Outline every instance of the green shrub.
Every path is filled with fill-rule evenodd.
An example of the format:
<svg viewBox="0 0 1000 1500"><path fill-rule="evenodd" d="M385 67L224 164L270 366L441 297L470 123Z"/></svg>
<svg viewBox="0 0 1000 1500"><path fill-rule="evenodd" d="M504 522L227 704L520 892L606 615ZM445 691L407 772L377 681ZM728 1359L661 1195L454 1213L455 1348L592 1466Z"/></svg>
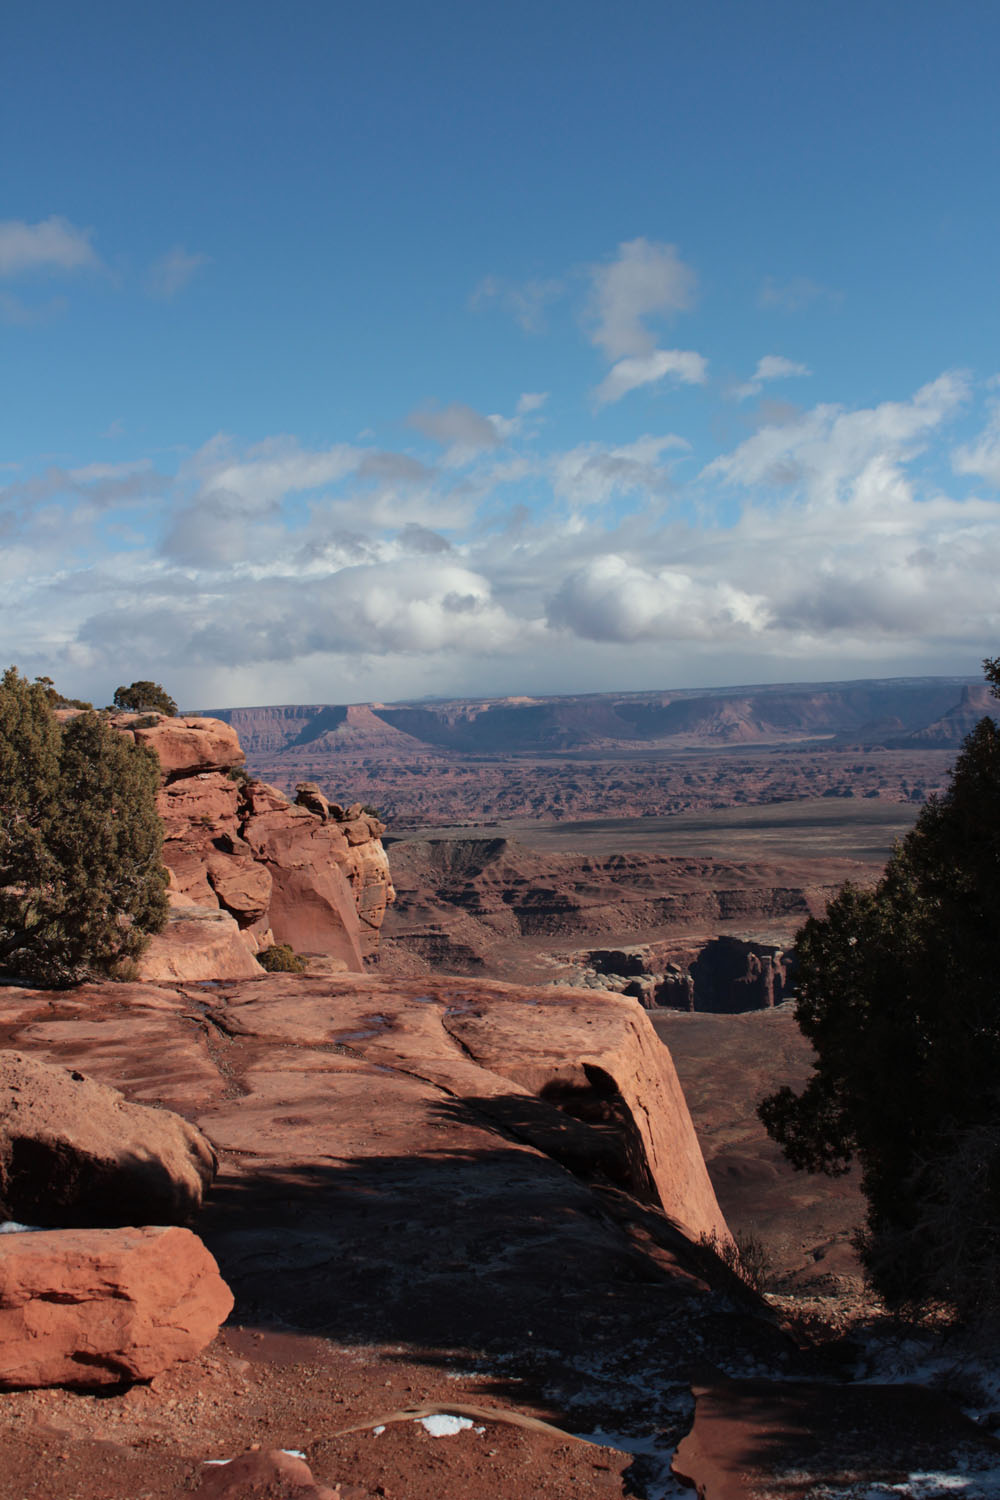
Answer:
<svg viewBox="0 0 1000 1500"><path fill-rule="evenodd" d="M301 957L295 953L291 946L286 943L269 947L257 954L257 961L267 972L305 973L306 965Z"/></svg>

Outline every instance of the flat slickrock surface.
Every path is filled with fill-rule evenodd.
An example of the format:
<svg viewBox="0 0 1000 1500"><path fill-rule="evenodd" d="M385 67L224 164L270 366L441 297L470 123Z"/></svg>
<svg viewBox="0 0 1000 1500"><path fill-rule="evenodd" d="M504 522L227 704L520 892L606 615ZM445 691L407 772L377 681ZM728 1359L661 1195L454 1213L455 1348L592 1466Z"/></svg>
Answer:
<svg viewBox="0 0 1000 1500"><path fill-rule="evenodd" d="M667 1482L671 1454L692 1423L691 1375L708 1361L727 1377L816 1377L817 1368L699 1240L727 1237L671 1061L637 1002L624 997L453 979L271 977L218 985L85 987L64 995L0 989L0 1038L6 1046L76 1067L133 1098L175 1110L200 1127L220 1156L220 1172L195 1225L237 1298L232 1317L209 1349L146 1382L107 1392L19 1391L0 1397L0 1500L154 1500L196 1493L214 1460L283 1449L302 1456L314 1484L350 1500L520 1500L549 1494L567 1500L642 1492L643 1473ZM422 1420L436 1412L468 1417L452 1435L433 1436Z"/></svg>

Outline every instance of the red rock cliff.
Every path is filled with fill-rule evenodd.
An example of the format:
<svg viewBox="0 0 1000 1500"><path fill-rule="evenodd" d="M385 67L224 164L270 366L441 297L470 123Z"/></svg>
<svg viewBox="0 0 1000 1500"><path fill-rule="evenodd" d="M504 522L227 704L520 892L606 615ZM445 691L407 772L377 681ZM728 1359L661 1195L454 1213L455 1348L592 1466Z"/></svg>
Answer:
<svg viewBox="0 0 1000 1500"><path fill-rule="evenodd" d="M364 959L375 952L385 908L394 899L380 821L355 804L346 810L328 803L314 784L302 783L294 803L278 789L238 774L245 758L234 729L216 719L122 715L112 720L116 728L157 753L164 777L158 803L165 829L164 861L170 874L171 919L165 931L153 939L139 969L144 980L245 978L262 972L253 955L273 943L288 943L298 952L333 956L348 971L361 972Z"/></svg>

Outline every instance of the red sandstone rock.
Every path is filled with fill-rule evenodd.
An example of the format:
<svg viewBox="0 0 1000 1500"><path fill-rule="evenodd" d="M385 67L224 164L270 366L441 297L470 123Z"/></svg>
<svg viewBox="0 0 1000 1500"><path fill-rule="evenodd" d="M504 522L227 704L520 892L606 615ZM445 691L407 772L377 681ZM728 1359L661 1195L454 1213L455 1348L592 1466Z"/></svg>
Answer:
<svg viewBox="0 0 1000 1500"><path fill-rule="evenodd" d="M227 910L198 904L178 895L168 893L170 907L167 926L162 932L153 936L137 964L139 977L148 982L223 980L248 978L260 975L262 971L254 956L258 946L255 938L241 932L236 920Z"/></svg>
<svg viewBox="0 0 1000 1500"><path fill-rule="evenodd" d="M195 1493L202 1500L281 1500L342 1500L340 1487L334 1490L316 1482L307 1464L301 1459L283 1450L271 1449L266 1451L246 1453L227 1463L206 1465L205 1473Z"/></svg>
<svg viewBox="0 0 1000 1500"><path fill-rule="evenodd" d="M351 847L343 867L353 890L360 925L359 941L362 958L377 951L382 924L387 908L395 899L388 857L379 837L374 834L368 841ZM381 830L382 825L375 820L368 820Z"/></svg>
<svg viewBox="0 0 1000 1500"><path fill-rule="evenodd" d="M274 975L217 989L87 985L69 994L0 990L0 1018L18 1045L61 1055L149 1097L162 1059L162 1096L196 1116L225 1161L198 1227L238 1299L238 1314L210 1350L134 1391L93 1402L57 1392L43 1401L16 1393L0 1405L0 1500L133 1497L172 1500L205 1479L204 1457L238 1455L251 1447L304 1449L315 1478L354 1500L372 1500L381 1491L402 1500L555 1494L612 1500L631 1457L574 1440L568 1433L661 1430L666 1454L686 1426L686 1380L696 1358L763 1364L781 1354L791 1375L798 1356L772 1323L750 1317L736 1296L709 1293L712 1268L647 1197L642 1203L607 1182L608 1141L646 1139L626 1118L655 1105L664 1080L643 1079L642 1012L634 1033L626 1001L454 979L387 983L365 975L325 981ZM526 1032L525 1065L545 1077L546 1048L577 1108L589 1082L560 1075L567 1048L635 1091L605 1117L580 1118L515 1076ZM438 1439L398 1413L412 1405L501 1404L567 1428L565 1434L510 1425L514 1415L476 1418L487 1430ZM667 1196L672 1166L661 1160L658 1191ZM494 1057L486 1024L499 1018ZM682 1192L682 1149L672 1187Z"/></svg>
<svg viewBox="0 0 1000 1500"><path fill-rule="evenodd" d="M5 1234L0 1239L0 1387L8 1389L56 1385L89 1387L149 1379L178 1360L191 1358L210 1342L233 1307L233 1299L211 1254L192 1232L175 1226Z"/></svg>
<svg viewBox="0 0 1000 1500"><path fill-rule="evenodd" d="M217 830L222 829L235 833L239 792L237 784L221 772L201 772L183 776L162 788L158 800L158 808L168 830L172 830L185 822L196 825L216 836Z"/></svg>
<svg viewBox="0 0 1000 1500"><path fill-rule="evenodd" d="M273 879L267 867L253 859L251 855L227 855L214 851L207 856L207 881L227 910L233 913L241 924L251 924L266 915L269 909L273 887Z"/></svg>
<svg viewBox="0 0 1000 1500"><path fill-rule="evenodd" d="M112 720L116 727L130 734L136 742L153 750L157 754L165 779L202 772L220 771L241 766L245 759L235 731L221 720L201 717L174 718L159 716L155 725L140 727L147 716L135 715L117 715Z"/></svg>
<svg viewBox="0 0 1000 1500"><path fill-rule="evenodd" d="M183 1222L200 1208L204 1191L214 1176L217 1159L200 1130L171 1112L128 1102L119 1092L76 1071L54 1066L21 1052L0 1052L0 1208L6 1218L29 1224L59 1227Z"/></svg>
<svg viewBox="0 0 1000 1500"><path fill-rule="evenodd" d="M141 978L151 981L225 980L260 973L253 955L270 942L286 943L300 951L327 956L357 973L376 948L386 905L395 898L381 841L382 824L353 804L346 821L336 821L319 787L304 783L296 806L279 790L254 781L238 784L223 772L244 760L233 730L215 719L158 719L154 725L140 729L141 716L117 715L113 721L122 732L154 749L160 758L164 781L157 804L164 823L164 860L171 878L172 908L168 927L153 939L138 968Z"/></svg>

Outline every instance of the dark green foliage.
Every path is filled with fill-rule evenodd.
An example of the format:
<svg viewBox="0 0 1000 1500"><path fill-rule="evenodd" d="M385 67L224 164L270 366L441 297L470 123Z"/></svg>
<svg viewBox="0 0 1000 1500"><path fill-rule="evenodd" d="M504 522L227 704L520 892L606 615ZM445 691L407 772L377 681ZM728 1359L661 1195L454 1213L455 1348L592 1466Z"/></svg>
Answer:
<svg viewBox="0 0 1000 1500"><path fill-rule="evenodd" d="M1000 1301L1000 730L992 718L984 718L967 738L944 795L929 800L910 834L897 846L875 891L845 887L822 920L809 921L797 940L797 1020L817 1052L814 1075L800 1096L785 1087L762 1103L759 1116L794 1165L813 1171L840 1172L857 1157L869 1210L860 1248L875 1285L891 1302L946 1300L969 1312L989 1283ZM1000 662L985 663L988 679L1000 687Z"/></svg>
<svg viewBox="0 0 1000 1500"><path fill-rule="evenodd" d="M46 676L35 677L35 683L43 688L47 701L52 708L71 708L83 710L93 708L92 702L84 700L66 698L56 690L52 679Z"/></svg>
<svg viewBox="0 0 1000 1500"><path fill-rule="evenodd" d="M115 708L138 713L155 712L170 716L177 715L177 704L158 683L143 680L134 682L128 686L119 686L114 693L113 702Z"/></svg>
<svg viewBox="0 0 1000 1500"><path fill-rule="evenodd" d="M165 874L162 864L162 826L155 807L160 773L156 757L117 732L96 712L83 712L60 728L51 711L43 683L29 684L12 667L0 682L0 964L15 973L57 986L122 971L144 949L150 932L161 929L166 917Z"/></svg>
<svg viewBox="0 0 1000 1500"><path fill-rule="evenodd" d="M273 945L257 954L257 962L268 972L306 973L306 965L288 944Z"/></svg>

